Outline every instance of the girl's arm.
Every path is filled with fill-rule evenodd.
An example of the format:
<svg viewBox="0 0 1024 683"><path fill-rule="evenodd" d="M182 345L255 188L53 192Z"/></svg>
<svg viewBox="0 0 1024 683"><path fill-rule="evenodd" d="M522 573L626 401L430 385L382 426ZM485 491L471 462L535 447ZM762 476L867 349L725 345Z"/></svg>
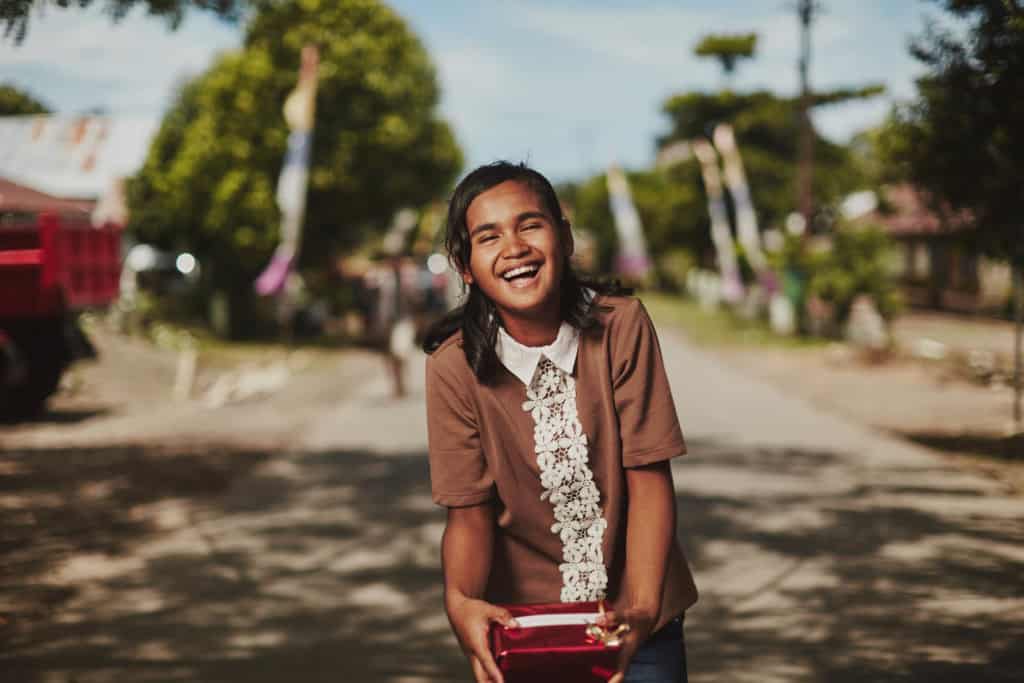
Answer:
<svg viewBox="0 0 1024 683"><path fill-rule="evenodd" d="M495 525L493 504L489 503L448 509L447 523L442 542L442 559L445 581L445 608L454 631L464 651L469 658L477 683L503 683L503 678L490 651L488 633L492 621L511 627L517 626L508 611L482 600L490 571Z"/></svg>
<svg viewBox="0 0 1024 683"><path fill-rule="evenodd" d="M631 630L624 639L620 654L619 672L609 682L618 683L637 649L648 637L659 619L663 588L671 545L675 535L675 493L669 461L662 461L648 465L625 469L628 495L627 510L625 583L623 596L614 615L610 615L613 621L629 623Z"/></svg>
<svg viewBox="0 0 1024 683"><path fill-rule="evenodd" d="M663 586L671 545L675 535L675 493L669 461L662 461L651 465L625 469L628 493L626 539L626 596L630 606L657 621L661 607Z"/></svg>

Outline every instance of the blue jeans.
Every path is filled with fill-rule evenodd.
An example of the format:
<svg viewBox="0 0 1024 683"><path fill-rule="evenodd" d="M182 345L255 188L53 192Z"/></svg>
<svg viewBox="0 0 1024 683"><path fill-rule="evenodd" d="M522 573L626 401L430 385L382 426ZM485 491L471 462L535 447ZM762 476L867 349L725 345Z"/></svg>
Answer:
<svg viewBox="0 0 1024 683"><path fill-rule="evenodd" d="M668 623L649 637L636 653L625 675L625 683L687 683L687 675L685 647L683 633L683 617L679 616Z"/></svg>

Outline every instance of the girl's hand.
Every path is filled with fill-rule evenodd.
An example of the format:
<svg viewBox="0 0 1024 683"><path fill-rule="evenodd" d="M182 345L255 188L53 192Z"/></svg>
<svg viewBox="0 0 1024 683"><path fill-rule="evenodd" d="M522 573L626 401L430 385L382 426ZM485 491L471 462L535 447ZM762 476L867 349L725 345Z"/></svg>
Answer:
<svg viewBox="0 0 1024 683"><path fill-rule="evenodd" d="M603 616L598 618L597 623L609 630L613 630L622 624L628 625L630 630L622 636L618 662L618 669L608 683L622 683L626 672L637 650L649 637L656 623L657 615L655 611L636 608L627 608L620 610L606 611Z"/></svg>
<svg viewBox="0 0 1024 683"><path fill-rule="evenodd" d="M497 623L507 627L517 628L518 624L507 610L487 602L463 596L457 596L447 599L447 612L454 631L469 660L477 683L504 683L503 677L490 650L488 635L491 623Z"/></svg>

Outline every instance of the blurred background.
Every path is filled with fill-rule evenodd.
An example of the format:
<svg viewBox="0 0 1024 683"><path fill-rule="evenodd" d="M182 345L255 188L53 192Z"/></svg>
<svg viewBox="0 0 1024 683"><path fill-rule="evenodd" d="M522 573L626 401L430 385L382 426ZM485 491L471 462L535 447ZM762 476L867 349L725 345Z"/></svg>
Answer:
<svg viewBox="0 0 1024 683"><path fill-rule="evenodd" d="M435 599L438 521L427 496L420 339L429 324L460 301L461 288L442 247L447 197L462 174L493 160L525 161L554 181L576 236L578 269L633 285L659 324L684 427L695 446L697 483L725 488L695 519L688 551L710 582L694 680L749 680L724 663L728 655L761 657L759 680L1017 680L1020 594L1004 587L1021 568L1020 495L1024 482L1021 380L1024 8L1018 0L846 0L440 3L405 0L29 0L0 6L0 511L0 660L21 680L326 680L341 667L352 680L453 680L465 674ZM825 486L833 466L845 469L850 506L868 505L877 482L911 478L882 516L852 522L815 498L782 500L752 483L728 494L726 483L757 475L803 477L802 492ZM757 604L760 595L711 545L728 538L747 550L775 599L815 588L815 622L765 627L735 605L751 600L778 619L790 603ZM849 577L817 567L814 580L784 584L809 559L780 533L791 524L817 529L811 555L868 562L852 593L824 591ZM911 609L918 636L872 615L859 639L847 633L859 595L886 585L878 605L907 603L913 585L928 587ZM876 556L896 537L928 545L878 584ZM792 504L836 519L829 534L802 517L762 529L754 522ZM396 664L380 631L401 634L406 664ZM795 656L806 642L831 643L835 656ZM740 530L741 498L763 505ZM284 675L295 662L316 662L305 676ZM369 630L375 647L346 650ZM865 542L854 550L834 539L851 534ZM683 510L702 489L680 488ZM346 594L326 603L313 587ZM924 517L948 507L961 517Z"/></svg>

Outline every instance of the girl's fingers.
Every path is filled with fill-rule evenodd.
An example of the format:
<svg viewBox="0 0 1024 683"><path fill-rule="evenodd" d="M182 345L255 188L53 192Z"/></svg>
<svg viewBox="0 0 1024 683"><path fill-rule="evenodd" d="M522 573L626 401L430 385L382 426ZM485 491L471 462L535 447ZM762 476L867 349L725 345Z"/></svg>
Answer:
<svg viewBox="0 0 1024 683"><path fill-rule="evenodd" d="M487 673L479 660L475 655L470 655L471 666L476 683L491 683L491 678Z"/></svg>
<svg viewBox="0 0 1024 683"><path fill-rule="evenodd" d="M486 683L503 683L504 679L493 657L489 651L485 649L475 655L473 659L474 665L474 674L479 670L476 668L478 665L480 674L484 676L482 679L478 677L478 681L483 681Z"/></svg>
<svg viewBox="0 0 1024 683"><path fill-rule="evenodd" d="M490 650L487 631L485 629L480 638L475 640L472 647L473 661L479 665L481 673L486 677L482 680L497 683L503 683L503 677ZM502 608L495 607L486 614L488 620L504 625L509 625L508 622L514 622L510 613Z"/></svg>
<svg viewBox="0 0 1024 683"><path fill-rule="evenodd" d="M488 615L489 620L509 628L518 628L519 624L512 616L508 610L497 606L493 606L492 610Z"/></svg>
<svg viewBox="0 0 1024 683"><path fill-rule="evenodd" d="M627 633L623 639L618 658L618 671L616 675L620 677L620 682L627 671L632 660L638 649L640 644L636 633ZM614 676L608 683L615 681Z"/></svg>

